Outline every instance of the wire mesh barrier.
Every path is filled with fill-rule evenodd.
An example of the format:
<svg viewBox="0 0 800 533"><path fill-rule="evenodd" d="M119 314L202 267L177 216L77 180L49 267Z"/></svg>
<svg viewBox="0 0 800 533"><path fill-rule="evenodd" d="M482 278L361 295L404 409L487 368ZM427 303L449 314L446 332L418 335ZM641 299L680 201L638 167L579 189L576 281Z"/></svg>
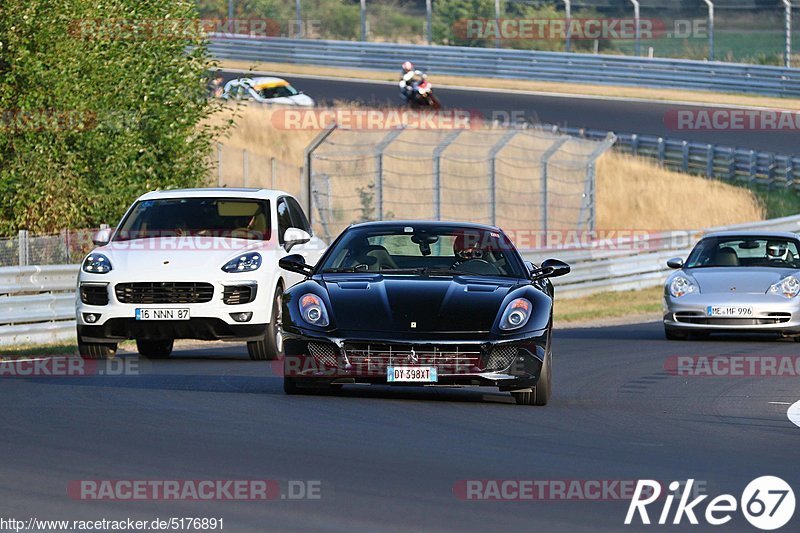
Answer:
<svg viewBox="0 0 800 533"><path fill-rule="evenodd" d="M312 223L328 241L351 223L369 220L394 219L427 219L481 222L514 229L535 228L540 230L593 229L595 221L594 210L595 162L616 140L611 134L600 142L530 129L425 130L400 128L386 131L348 129L332 126L323 132L308 149L306 164L311 201Z"/></svg>
<svg viewBox="0 0 800 533"><path fill-rule="evenodd" d="M92 238L97 229L86 229L82 230L64 230L57 234L47 235L30 235L28 231L22 229L15 238L0 239L0 267L11 266L44 265L70 264L79 262L93 247Z"/></svg>
<svg viewBox="0 0 800 533"><path fill-rule="evenodd" d="M266 154L244 149L218 144L215 155L214 175L210 177L210 181L220 187L242 187L265 188L282 190L301 198L306 188L302 186L304 178L301 168L285 162Z"/></svg>

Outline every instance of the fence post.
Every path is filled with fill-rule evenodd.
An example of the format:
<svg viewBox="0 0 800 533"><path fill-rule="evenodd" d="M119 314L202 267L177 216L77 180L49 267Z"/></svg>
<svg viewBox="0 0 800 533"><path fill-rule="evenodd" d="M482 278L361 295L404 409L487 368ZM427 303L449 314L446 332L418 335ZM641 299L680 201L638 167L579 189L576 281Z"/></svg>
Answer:
<svg viewBox="0 0 800 533"><path fill-rule="evenodd" d="M791 68L792 38L792 5L790 0L783 0L785 8L785 68Z"/></svg>
<svg viewBox="0 0 800 533"><path fill-rule="evenodd" d="M635 36L635 54L638 58L640 56L641 46L641 37L640 14L640 5L638 0L630 0L634 7Z"/></svg>
<svg viewBox="0 0 800 533"><path fill-rule="evenodd" d="M657 157L659 164L663 165L665 158L665 142L663 138L659 136L658 140L657 151L658 156Z"/></svg>
<svg viewBox="0 0 800 533"><path fill-rule="evenodd" d="M270 157L270 188L275 190L277 171L277 162L275 157Z"/></svg>
<svg viewBox="0 0 800 533"><path fill-rule="evenodd" d="M295 38L301 38L303 33L301 15L301 0L296 0L295 7L295 13L296 33Z"/></svg>
<svg viewBox="0 0 800 533"><path fill-rule="evenodd" d="M571 0L563 0L565 5L565 14L566 24L567 30L565 34L565 52L571 52L571 33L570 29L571 23Z"/></svg>
<svg viewBox="0 0 800 533"><path fill-rule="evenodd" d="M366 7L366 0L360 0L360 23L361 41L363 42L367 41L367 30Z"/></svg>
<svg viewBox="0 0 800 533"><path fill-rule="evenodd" d="M427 44L430 45L432 44L432 7L431 0L426 0L426 25L425 27Z"/></svg>
<svg viewBox="0 0 800 533"><path fill-rule="evenodd" d="M546 236L548 228L548 174L547 167L549 160L565 143L571 139L568 135L554 141L552 145L543 153L540 159L540 184L542 209L541 213L542 221L542 230Z"/></svg>
<svg viewBox="0 0 800 533"><path fill-rule="evenodd" d="M708 7L708 20L709 42L709 61L713 61L714 59L714 3L710 0L704 0Z"/></svg>
<svg viewBox="0 0 800 533"><path fill-rule="evenodd" d="M19 266L27 266L29 262L29 235L27 230L19 230L18 235L18 258Z"/></svg>
<svg viewBox="0 0 800 533"><path fill-rule="evenodd" d="M405 125L389 132L376 146L375 158L376 158L375 194L375 205L377 220L383 220L383 205L384 201L383 194L383 153L388 146L404 131Z"/></svg>
<svg viewBox="0 0 800 533"><path fill-rule="evenodd" d="M513 137L517 135L518 131L519 130L511 129L506 132L494 146L490 149L489 154L490 174L489 172L490 194L490 224L496 225L496 213L497 209L496 200L496 156Z"/></svg>
<svg viewBox="0 0 800 533"><path fill-rule="evenodd" d="M243 187L247 188L248 184L249 172L249 154L247 149L243 149Z"/></svg>
<svg viewBox="0 0 800 533"><path fill-rule="evenodd" d="M312 176L313 172L312 163L313 152L325 141L338 126L335 122L327 126L322 132L320 132L304 150L304 161L306 200L307 214L309 218L309 224L313 223L312 219L313 215L312 202ZM298 15L299 13L299 5L300 0L298 0ZM301 182L301 190L303 189Z"/></svg>
<svg viewBox="0 0 800 533"><path fill-rule="evenodd" d="M223 146L221 143L217 143L217 169L218 187L222 187L222 150Z"/></svg>
<svg viewBox="0 0 800 533"><path fill-rule="evenodd" d="M441 220L441 200L442 196L441 191L441 155L454 140L460 135L463 130L454 130L448 134L448 136L433 150L433 166L435 202L434 211L436 220Z"/></svg>

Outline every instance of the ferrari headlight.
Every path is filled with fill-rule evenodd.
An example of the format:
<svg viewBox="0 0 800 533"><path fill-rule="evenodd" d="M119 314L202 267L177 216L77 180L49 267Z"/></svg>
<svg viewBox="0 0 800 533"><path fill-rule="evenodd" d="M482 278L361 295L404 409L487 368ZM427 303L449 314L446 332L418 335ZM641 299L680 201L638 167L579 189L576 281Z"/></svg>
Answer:
<svg viewBox="0 0 800 533"><path fill-rule="evenodd" d="M321 298L315 294L307 293L300 298L299 303L299 307L301 315L304 321L311 325L323 327L328 326L330 323L326 308Z"/></svg>
<svg viewBox="0 0 800 533"><path fill-rule="evenodd" d="M231 260L222 267L222 270L229 273L255 271L261 266L262 259L260 254L256 252L251 252L249 253L243 254Z"/></svg>
<svg viewBox="0 0 800 533"><path fill-rule="evenodd" d="M800 293L800 281L794 276L787 276L769 287L768 294L777 294L787 298L792 298L796 296Z"/></svg>
<svg viewBox="0 0 800 533"><path fill-rule="evenodd" d="M517 329L523 327L529 320L532 310L532 303L528 300L524 298L519 298L510 302L504 311L499 324L500 329L505 331Z"/></svg>
<svg viewBox="0 0 800 533"><path fill-rule="evenodd" d="M87 256L83 262L82 269L84 272L98 274L104 274L110 272L112 268L110 261L105 255L97 253L92 253Z"/></svg>
<svg viewBox="0 0 800 533"><path fill-rule="evenodd" d="M675 276L669 284L669 291L672 296L677 298L691 293L698 292L697 286L689 279L683 276Z"/></svg>

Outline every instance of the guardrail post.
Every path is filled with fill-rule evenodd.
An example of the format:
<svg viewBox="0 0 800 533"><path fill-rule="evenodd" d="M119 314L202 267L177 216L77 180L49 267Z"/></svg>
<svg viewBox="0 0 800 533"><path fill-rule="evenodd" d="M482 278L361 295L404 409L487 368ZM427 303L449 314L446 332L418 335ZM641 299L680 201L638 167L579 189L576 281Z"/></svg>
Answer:
<svg viewBox="0 0 800 533"><path fill-rule="evenodd" d="M749 155L749 171L750 181L753 182L757 175L757 158L755 150L750 150Z"/></svg>
<svg viewBox="0 0 800 533"><path fill-rule="evenodd" d="M689 144L685 139L682 143L682 169L684 173L688 173L689 167Z"/></svg>
<svg viewBox="0 0 800 533"><path fill-rule="evenodd" d="M657 159L659 164L663 165L665 160L665 142L663 138L659 137L657 141L658 145L657 146Z"/></svg>
<svg viewBox="0 0 800 533"><path fill-rule="evenodd" d="M441 220L441 201L442 197L441 184L441 155L456 138L461 134L463 130L454 130L433 150L433 167L435 202L435 207L434 211L436 220Z"/></svg>
<svg viewBox="0 0 800 533"><path fill-rule="evenodd" d="M714 154L715 152L713 144L708 144L707 147L706 172L706 177L710 178L714 178Z"/></svg>
<svg viewBox="0 0 800 533"><path fill-rule="evenodd" d="M787 156L786 161L786 165L785 170L786 174L787 186L791 186L794 185L794 173L793 156Z"/></svg>
<svg viewBox="0 0 800 533"><path fill-rule="evenodd" d="M383 154L385 150L404 130L404 126L389 132L376 146L376 153L375 151L376 163L375 190L375 207L378 221L383 219L383 203L384 198L383 191Z"/></svg>
<svg viewBox="0 0 800 533"><path fill-rule="evenodd" d="M639 136L636 134L632 134L631 137L631 151L632 155L637 156L638 156L639 144Z"/></svg>
<svg viewBox="0 0 800 533"><path fill-rule="evenodd" d="M19 230L18 235L18 258L19 266L27 266L29 263L29 234L27 230Z"/></svg>
<svg viewBox="0 0 800 533"><path fill-rule="evenodd" d="M330 124L319 134L312 141L304 150L304 164L306 187L307 213L309 220L309 224L313 223L312 194L312 176L313 172L312 163L313 153L331 134L338 126L336 123Z"/></svg>
<svg viewBox="0 0 800 533"><path fill-rule="evenodd" d="M489 151L489 158L490 170L489 174L490 186L490 222L492 225L496 225L496 212L497 208L496 201L496 157L497 155L513 137L517 135L518 130L510 129L500 139Z"/></svg>
<svg viewBox="0 0 800 533"><path fill-rule="evenodd" d="M710 0L704 0L708 7L708 20L709 42L709 61L713 61L714 59L714 3Z"/></svg>

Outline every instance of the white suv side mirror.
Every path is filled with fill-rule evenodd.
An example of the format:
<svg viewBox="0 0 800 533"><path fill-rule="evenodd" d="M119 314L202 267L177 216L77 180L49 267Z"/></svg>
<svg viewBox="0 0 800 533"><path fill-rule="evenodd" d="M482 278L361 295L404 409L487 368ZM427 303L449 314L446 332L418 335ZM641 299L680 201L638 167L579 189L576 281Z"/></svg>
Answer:
<svg viewBox="0 0 800 533"><path fill-rule="evenodd" d="M111 238L111 229L105 228L107 229L101 229L93 235L92 242L97 246L103 246L109 243Z"/></svg>
<svg viewBox="0 0 800 533"><path fill-rule="evenodd" d="M286 230L283 237L285 251L289 252L295 245L306 243L310 241L312 237L309 233L301 229L292 227Z"/></svg>

